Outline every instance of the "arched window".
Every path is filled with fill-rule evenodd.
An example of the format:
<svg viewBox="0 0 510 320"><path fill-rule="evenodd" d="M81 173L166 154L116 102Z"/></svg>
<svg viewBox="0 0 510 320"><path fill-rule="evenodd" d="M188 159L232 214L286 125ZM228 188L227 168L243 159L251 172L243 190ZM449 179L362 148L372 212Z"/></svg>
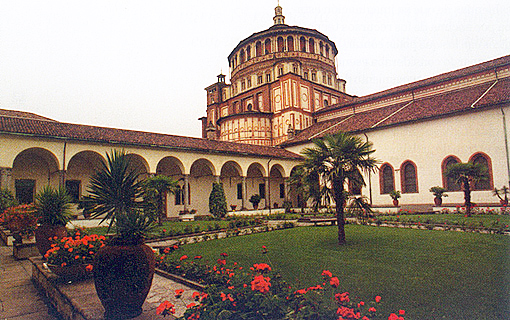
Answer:
<svg viewBox="0 0 510 320"><path fill-rule="evenodd" d="M260 41L259 40L256 44L256 55L257 57L262 55L262 45Z"/></svg>
<svg viewBox="0 0 510 320"><path fill-rule="evenodd" d="M251 59L251 46L248 45L246 49L246 58L247 60Z"/></svg>
<svg viewBox="0 0 510 320"><path fill-rule="evenodd" d="M315 53L314 39L312 38L310 38L309 41L309 52L311 53Z"/></svg>
<svg viewBox="0 0 510 320"><path fill-rule="evenodd" d="M247 110L250 111L252 111L252 105L250 102L247 106Z"/></svg>
<svg viewBox="0 0 510 320"><path fill-rule="evenodd" d="M289 51L293 51L295 50L294 45L293 37L291 36L290 35L287 39L287 50Z"/></svg>
<svg viewBox="0 0 510 320"><path fill-rule="evenodd" d="M301 37L300 40L300 51L302 52L306 52L306 41L304 37Z"/></svg>
<svg viewBox="0 0 510 320"><path fill-rule="evenodd" d="M282 37L278 37L277 40L277 46L278 52L283 52L284 50L284 41Z"/></svg>
<svg viewBox="0 0 510 320"><path fill-rule="evenodd" d="M476 153L471 157L470 162L474 164L479 164L485 167L487 171L489 178L486 180L478 181L474 183L474 190L492 190L493 186L492 171L490 158L485 154L481 153Z"/></svg>
<svg viewBox="0 0 510 320"><path fill-rule="evenodd" d="M266 39L265 42L265 54L267 54L271 53L271 41L270 39Z"/></svg>
<svg viewBox="0 0 510 320"><path fill-rule="evenodd" d="M245 53L244 49L241 49L240 56L240 63L243 64L241 63L245 62Z"/></svg>
<svg viewBox="0 0 510 320"><path fill-rule="evenodd" d="M388 194L392 191L395 190L394 177L394 170L392 166L388 164L384 164L381 166L380 173L380 182L381 194Z"/></svg>
<svg viewBox="0 0 510 320"><path fill-rule="evenodd" d="M411 161L407 161L402 164L400 172L401 172L401 176L402 192L405 193L418 193L417 172L416 165Z"/></svg>
<svg viewBox="0 0 510 320"><path fill-rule="evenodd" d="M327 99L325 99L324 102L324 107L328 107L329 104Z"/></svg>
<svg viewBox="0 0 510 320"><path fill-rule="evenodd" d="M319 43L319 51L320 55L324 55L323 51L324 49L324 47L322 41Z"/></svg>
<svg viewBox="0 0 510 320"><path fill-rule="evenodd" d="M457 183L455 179L449 178L444 176L444 173L447 168L457 163L461 163L459 159L453 156L450 156L443 160L442 166L443 180L444 188L448 191L459 191L461 190L461 186Z"/></svg>
<svg viewBox="0 0 510 320"><path fill-rule="evenodd" d="M325 48L326 52L325 56L328 58L329 58L329 55L330 49L328 45L326 45Z"/></svg>

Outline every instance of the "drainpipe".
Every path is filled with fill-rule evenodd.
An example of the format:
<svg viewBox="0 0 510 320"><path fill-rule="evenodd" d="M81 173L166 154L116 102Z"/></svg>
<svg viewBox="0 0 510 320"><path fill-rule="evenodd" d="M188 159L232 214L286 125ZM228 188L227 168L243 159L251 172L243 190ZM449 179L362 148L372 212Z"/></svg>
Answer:
<svg viewBox="0 0 510 320"><path fill-rule="evenodd" d="M503 107L500 108L502 115L503 129L504 133L505 151L506 160L507 170L508 182L509 188L510 186L510 159L508 145L508 140L506 122L506 117L504 112Z"/></svg>
<svg viewBox="0 0 510 320"><path fill-rule="evenodd" d="M369 196L370 204L371 206L373 202L372 200L372 196L371 179L371 171L369 171L368 174L368 178ZM365 132L364 134L367 143L369 142L368 137L368 136Z"/></svg>

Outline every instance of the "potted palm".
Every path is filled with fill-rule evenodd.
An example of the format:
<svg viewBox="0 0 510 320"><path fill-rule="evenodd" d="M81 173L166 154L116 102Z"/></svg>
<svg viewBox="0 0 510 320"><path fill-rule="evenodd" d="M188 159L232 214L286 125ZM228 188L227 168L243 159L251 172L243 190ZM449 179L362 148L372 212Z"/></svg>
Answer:
<svg viewBox="0 0 510 320"><path fill-rule="evenodd" d="M441 206L442 204L442 197L446 197L449 195L445 194L446 190L447 189L438 186L434 186L429 189L429 190L434 196L434 202L435 206Z"/></svg>
<svg viewBox="0 0 510 320"><path fill-rule="evenodd" d="M110 319L123 319L136 317L142 313L142 306L151 287L155 268L155 258L152 249L144 244L145 235L154 225L154 215L143 210L144 204L139 200L143 198L142 184L139 180L139 174L130 164L129 159L124 151L114 151L107 155L107 160L102 169L92 176L87 197L88 209L91 213L92 218L102 217L103 221L109 220L108 232L113 231L113 235L108 240L106 245L98 251L94 257L93 270L96 291L105 309L105 318Z"/></svg>
<svg viewBox="0 0 510 320"><path fill-rule="evenodd" d="M53 188L50 186L45 186L35 197L35 212L38 217L39 225L35 231L36 246L43 257L51 247L53 237L61 238L65 237L67 234L66 224L71 220L70 211L72 199L64 188Z"/></svg>
<svg viewBox="0 0 510 320"><path fill-rule="evenodd" d="M261 200L261 196L259 194L255 194L251 196L249 200L252 204L254 209L257 210L258 208L258 206Z"/></svg>
<svg viewBox="0 0 510 320"><path fill-rule="evenodd" d="M401 196L401 195L400 191L398 191L392 190L389 194L393 201L393 204L396 208L399 204L399 200L398 200Z"/></svg>

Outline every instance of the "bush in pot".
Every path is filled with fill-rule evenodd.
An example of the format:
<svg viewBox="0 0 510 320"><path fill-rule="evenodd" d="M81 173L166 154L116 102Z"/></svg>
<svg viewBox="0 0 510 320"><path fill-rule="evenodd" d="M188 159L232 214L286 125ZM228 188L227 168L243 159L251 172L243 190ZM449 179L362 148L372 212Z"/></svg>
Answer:
<svg viewBox="0 0 510 320"><path fill-rule="evenodd" d="M258 209L259 202L261 201L261 196L259 194L255 194L251 196L249 200L252 203L253 207L255 210Z"/></svg>
<svg viewBox="0 0 510 320"><path fill-rule="evenodd" d="M100 217L111 222L107 230L114 230L114 236L110 238L105 247L101 248L94 257L93 272L96 291L105 309L105 318L110 319L123 319L135 317L142 313L142 306L151 286L155 268L155 258L152 249L144 244L145 235L154 224L154 215L143 211L144 204L139 200L143 198L142 184L139 180L139 174L130 164L129 158L125 152L113 150L111 154L107 154L107 163L103 164L103 168L92 176L88 195L86 199L93 218Z"/></svg>
<svg viewBox="0 0 510 320"><path fill-rule="evenodd" d="M70 211L72 199L64 188L53 188L49 186L45 186L35 197L35 210L36 214L39 218L39 225L35 231L36 246L43 257L51 247L52 240L54 237L61 238L65 237L67 234L66 224L70 221Z"/></svg>
<svg viewBox="0 0 510 320"><path fill-rule="evenodd" d="M7 228L11 231L16 242L21 243L23 238L29 238L33 235L35 230L37 226L37 222L38 218L35 214L34 208L32 204L24 204L6 209L3 215L3 222Z"/></svg>
<svg viewBox="0 0 510 320"><path fill-rule="evenodd" d="M445 194L446 190L447 189L438 186L434 186L429 189L429 190L434 196L434 204L437 206L441 206L442 204L442 197L446 197L449 195Z"/></svg>
<svg viewBox="0 0 510 320"><path fill-rule="evenodd" d="M400 191L398 191L392 190L389 194L393 201L393 205L398 207L399 201L398 199L402 196L401 195Z"/></svg>

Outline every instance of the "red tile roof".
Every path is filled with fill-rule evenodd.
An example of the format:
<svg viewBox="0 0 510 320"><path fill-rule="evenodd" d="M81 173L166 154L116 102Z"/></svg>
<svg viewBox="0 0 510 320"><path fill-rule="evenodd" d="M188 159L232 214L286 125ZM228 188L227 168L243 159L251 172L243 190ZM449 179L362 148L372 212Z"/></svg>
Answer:
<svg viewBox="0 0 510 320"><path fill-rule="evenodd" d="M21 118L35 119L39 120L56 121L33 113L20 111L3 109L0 109L0 116L16 117Z"/></svg>
<svg viewBox="0 0 510 320"><path fill-rule="evenodd" d="M297 134L295 138L282 144L283 147L307 142L312 139L341 131L348 132L360 132L367 131L372 129L402 124L417 121L455 115L461 113L470 112L510 103L510 79L506 78L497 82L490 82L424 98L402 103L387 106L376 109L317 123Z"/></svg>
<svg viewBox="0 0 510 320"><path fill-rule="evenodd" d="M0 114L0 133L28 135L46 138L115 144L135 145L139 146L172 149L182 151L216 153L269 158L292 159L301 159L301 156L281 148L277 147L262 146L210 140L204 139L129 130L73 124L37 119L26 117L9 116L7 112Z"/></svg>

